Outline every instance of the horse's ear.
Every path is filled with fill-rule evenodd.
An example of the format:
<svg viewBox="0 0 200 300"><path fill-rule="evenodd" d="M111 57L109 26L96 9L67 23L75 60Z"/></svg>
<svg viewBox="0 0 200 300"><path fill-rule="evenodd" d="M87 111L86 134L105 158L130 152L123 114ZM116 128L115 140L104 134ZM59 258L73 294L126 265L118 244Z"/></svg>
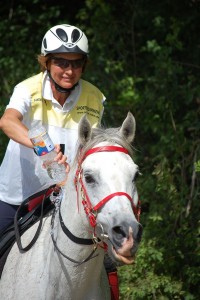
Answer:
<svg viewBox="0 0 200 300"><path fill-rule="evenodd" d="M79 123L78 129L78 133L79 139L81 144L84 145L89 139L90 141L91 135L91 125L89 121L88 120L86 115L84 115L81 119Z"/></svg>
<svg viewBox="0 0 200 300"><path fill-rule="evenodd" d="M135 135L136 125L135 119L131 112L128 112L127 116L122 125L119 131L121 136L123 136L130 144L134 139Z"/></svg>

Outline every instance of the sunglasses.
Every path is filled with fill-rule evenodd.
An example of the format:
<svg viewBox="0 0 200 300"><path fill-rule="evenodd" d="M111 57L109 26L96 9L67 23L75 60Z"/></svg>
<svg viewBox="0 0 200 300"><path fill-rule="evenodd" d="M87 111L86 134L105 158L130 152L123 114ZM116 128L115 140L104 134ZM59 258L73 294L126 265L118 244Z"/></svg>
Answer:
<svg viewBox="0 0 200 300"><path fill-rule="evenodd" d="M59 57L52 57L51 60L53 64L61 68L68 68L70 65L73 69L77 69L83 67L83 66L85 62L85 58L73 60L70 60Z"/></svg>

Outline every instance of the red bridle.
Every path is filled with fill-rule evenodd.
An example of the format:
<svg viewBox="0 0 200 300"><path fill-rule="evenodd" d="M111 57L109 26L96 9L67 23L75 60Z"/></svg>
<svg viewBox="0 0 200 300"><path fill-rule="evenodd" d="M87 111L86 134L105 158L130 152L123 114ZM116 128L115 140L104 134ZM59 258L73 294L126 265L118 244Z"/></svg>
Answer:
<svg viewBox="0 0 200 300"><path fill-rule="evenodd" d="M96 220L97 212L103 205L114 197L117 196L124 196L128 198L130 200L134 214L137 220L139 221L140 213L141 212L140 205L140 201L138 201L137 207L134 203L132 197L128 194L124 192L116 192L109 195L102 199L98 204L93 207L90 200L82 179L82 170L81 166L86 157L94 153L101 152L122 152L126 154L129 154L128 150L122 147L116 146L102 146L100 147L96 147L91 149L87 151L79 162L74 181L76 187L77 195L77 200L78 198L78 182L80 183L81 187L82 204L83 204L85 212L89 219L91 226L94 227L96 226Z"/></svg>

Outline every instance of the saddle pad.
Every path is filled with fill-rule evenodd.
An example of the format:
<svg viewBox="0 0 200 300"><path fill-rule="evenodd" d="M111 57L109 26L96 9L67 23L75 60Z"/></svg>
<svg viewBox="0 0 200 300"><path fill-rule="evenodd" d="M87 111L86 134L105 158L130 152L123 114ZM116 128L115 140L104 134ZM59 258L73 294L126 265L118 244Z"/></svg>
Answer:
<svg viewBox="0 0 200 300"><path fill-rule="evenodd" d="M52 188L51 186L48 190L42 191L36 194L32 197L30 197L28 202L27 205L27 209L29 212L33 210L36 206L42 203L42 201L44 198L45 197L47 198L54 190L54 185Z"/></svg>

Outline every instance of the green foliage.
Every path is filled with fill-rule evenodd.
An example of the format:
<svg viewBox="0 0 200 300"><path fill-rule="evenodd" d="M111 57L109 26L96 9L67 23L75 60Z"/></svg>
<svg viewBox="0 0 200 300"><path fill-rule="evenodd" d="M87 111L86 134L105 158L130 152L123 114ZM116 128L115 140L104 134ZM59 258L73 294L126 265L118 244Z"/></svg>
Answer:
<svg viewBox="0 0 200 300"><path fill-rule="evenodd" d="M40 51L41 39L48 28L59 23L72 23L82 28L86 33L90 42L90 63L84 77L99 87L104 93L107 99L103 121L106 126L119 126L129 110L135 115L137 126L135 142L135 160L143 174L138 181L138 188L142 204L141 222L144 228L143 238L134 265L119 268L121 300L159 299L171 299L198 300L200 293L199 265L200 261L199 241L200 231L199 215L200 183L200 141L199 137L200 127L200 87L199 83L200 71L200 42L199 1L137 1L96 0L74 1L73 5L67 5L65 1L32 1L24 0L19 2L7 2L1 7L0 34L1 39L0 52L0 77L2 83L0 87L1 100L0 113L2 114L13 88L16 83L38 71L36 56ZM0 132L1 158L5 150L7 138Z"/></svg>
<svg viewBox="0 0 200 300"><path fill-rule="evenodd" d="M195 170L196 172L200 172L200 161L199 159L196 163L195 161Z"/></svg>
<svg viewBox="0 0 200 300"><path fill-rule="evenodd" d="M136 299L140 300L147 299L180 299L185 294L182 288L182 283L174 279L169 275L161 274L157 275L157 266L162 263L162 265L166 263L163 256L162 249L157 248L154 240L152 239L146 243L142 243L140 250L137 256L136 261L132 268L129 266L122 267L120 271L121 293L121 299L127 300Z"/></svg>

